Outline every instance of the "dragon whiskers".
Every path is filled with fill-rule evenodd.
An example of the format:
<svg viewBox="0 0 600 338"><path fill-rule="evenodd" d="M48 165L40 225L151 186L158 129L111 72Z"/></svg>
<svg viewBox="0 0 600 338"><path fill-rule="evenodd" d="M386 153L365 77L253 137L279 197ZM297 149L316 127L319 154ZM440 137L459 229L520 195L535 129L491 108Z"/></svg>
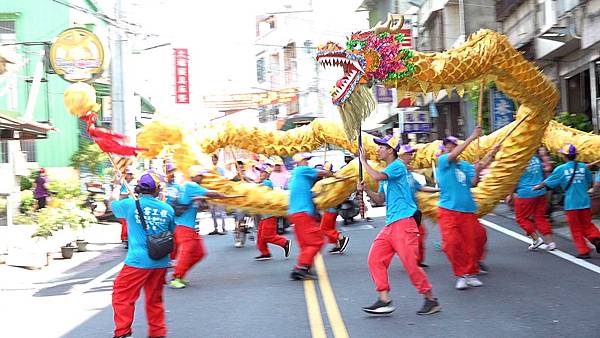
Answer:
<svg viewBox="0 0 600 338"><path fill-rule="evenodd" d="M359 84L345 103L337 107L338 108L344 127L346 133L349 140L355 140L358 135L358 131L360 124L376 109L376 101L369 87L366 85Z"/></svg>

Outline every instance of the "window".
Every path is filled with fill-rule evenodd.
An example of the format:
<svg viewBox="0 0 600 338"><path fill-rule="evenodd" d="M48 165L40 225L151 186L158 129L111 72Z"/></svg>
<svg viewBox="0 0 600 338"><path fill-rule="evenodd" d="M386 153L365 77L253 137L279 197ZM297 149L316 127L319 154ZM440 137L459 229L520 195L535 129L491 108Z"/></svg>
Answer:
<svg viewBox="0 0 600 338"><path fill-rule="evenodd" d="M8 163L8 141L0 141L0 163Z"/></svg>
<svg viewBox="0 0 600 338"><path fill-rule="evenodd" d="M284 60L285 84L288 85L292 84L296 81L297 75L296 47L295 43L291 43L284 47Z"/></svg>
<svg viewBox="0 0 600 338"><path fill-rule="evenodd" d="M558 0L557 3L557 11L559 16L565 13L566 12L571 10L582 2L581 0Z"/></svg>
<svg viewBox="0 0 600 338"><path fill-rule="evenodd" d="M36 147L35 140L20 140L21 150L25 153L27 162L35 162L36 160Z"/></svg>
<svg viewBox="0 0 600 338"><path fill-rule="evenodd" d="M264 57L260 57L256 62L257 74L257 81L258 83L262 83L265 82L266 78L265 61Z"/></svg>

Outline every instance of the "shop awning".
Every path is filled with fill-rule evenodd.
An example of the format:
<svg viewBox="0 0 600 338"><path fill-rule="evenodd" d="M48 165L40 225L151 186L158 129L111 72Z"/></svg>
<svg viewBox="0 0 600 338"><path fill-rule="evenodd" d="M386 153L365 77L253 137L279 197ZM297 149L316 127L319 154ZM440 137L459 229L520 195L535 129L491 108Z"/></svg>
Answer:
<svg viewBox="0 0 600 338"><path fill-rule="evenodd" d="M26 121L19 118L12 117L4 112L0 112L0 140L4 141L7 140L19 140L42 139L47 138L47 133L56 129L48 124L30 121Z"/></svg>

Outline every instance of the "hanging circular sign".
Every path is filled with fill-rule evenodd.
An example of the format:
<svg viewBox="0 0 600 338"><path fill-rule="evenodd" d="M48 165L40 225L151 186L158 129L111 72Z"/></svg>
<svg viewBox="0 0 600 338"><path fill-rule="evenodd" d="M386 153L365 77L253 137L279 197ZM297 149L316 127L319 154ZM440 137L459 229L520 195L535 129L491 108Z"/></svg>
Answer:
<svg viewBox="0 0 600 338"><path fill-rule="evenodd" d="M99 38L89 30L82 28L70 28L60 33L51 47L49 56L51 65L55 72L66 80L71 82L88 81L100 76L104 68L104 50Z"/></svg>

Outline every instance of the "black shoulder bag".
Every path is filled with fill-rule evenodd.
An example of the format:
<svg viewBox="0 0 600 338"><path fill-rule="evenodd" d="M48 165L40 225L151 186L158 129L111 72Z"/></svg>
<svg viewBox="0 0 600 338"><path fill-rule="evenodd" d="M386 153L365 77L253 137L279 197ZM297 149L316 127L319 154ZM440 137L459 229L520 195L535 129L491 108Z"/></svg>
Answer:
<svg viewBox="0 0 600 338"><path fill-rule="evenodd" d="M151 259L157 260L161 259L170 254L173 250L174 246L173 239L173 235L171 231L167 230L158 234L148 234L148 230L149 228L146 222L140 203L139 199L135 199L136 206L139 216L141 223L146 232L147 236L146 242L147 244L148 254Z"/></svg>

